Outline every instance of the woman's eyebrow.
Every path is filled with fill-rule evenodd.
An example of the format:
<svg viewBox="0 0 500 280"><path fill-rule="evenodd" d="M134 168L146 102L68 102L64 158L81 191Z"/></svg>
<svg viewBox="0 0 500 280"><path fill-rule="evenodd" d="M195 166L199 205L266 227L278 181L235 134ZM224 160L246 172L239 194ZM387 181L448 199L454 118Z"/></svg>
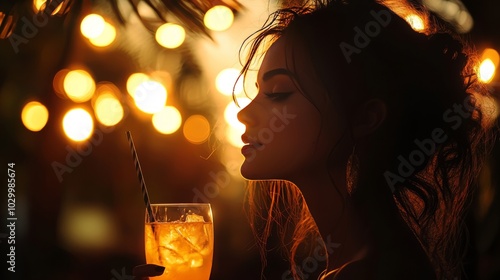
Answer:
<svg viewBox="0 0 500 280"><path fill-rule="evenodd" d="M264 73L262 78L264 82L265 81L268 80L273 77L277 75L286 75L293 79L295 79L295 74L287 69L283 68L278 68L270 70L268 72Z"/></svg>

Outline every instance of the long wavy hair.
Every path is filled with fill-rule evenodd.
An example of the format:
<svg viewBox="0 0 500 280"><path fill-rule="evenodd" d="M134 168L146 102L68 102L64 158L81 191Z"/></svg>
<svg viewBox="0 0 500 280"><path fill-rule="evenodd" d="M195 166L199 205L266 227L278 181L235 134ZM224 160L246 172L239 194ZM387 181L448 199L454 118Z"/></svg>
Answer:
<svg viewBox="0 0 500 280"><path fill-rule="evenodd" d="M297 7L282 8L272 14L262 28L246 40L248 55L243 64L242 76L252 69L253 62L264 53L267 46L285 33L305 47L310 57L316 74L328 92L330 98L345 108L346 122L350 117L348 112L363 100L373 97L383 99L388 108L388 116L382 128L375 132L374 140L386 140L371 146L367 153L358 155L361 163L357 168L355 182L359 182L351 194L351 201L362 201L362 193L369 187L363 183L391 174L387 180L400 214L417 237L432 263L439 279L452 279L462 273L461 261L465 252L463 242L467 232L464 219L482 163L490 149L494 140L492 111L489 92L476 78L477 61L473 47L455 34L437 19L426 13L424 8L402 1L346 1L316 1ZM320 235L299 188L287 181L250 181L247 190L248 216L259 245L264 266L266 265L267 241L272 232L276 231L282 238L282 246L289 258L294 279L301 279L296 264L302 251ZM347 55L338 47L343 43L353 43L353 27L362 27L373 18L373 12L385 11L391 14L390 22L371 37L369 44ZM435 150L416 165L409 176L401 176L397 170L402 158L408 159L419 148L414 141L430 138L437 128L446 139L443 143L435 143ZM424 21L425 30L414 31L404 18L410 14L416 14ZM452 114L458 105L466 108L467 117Z"/></svg>

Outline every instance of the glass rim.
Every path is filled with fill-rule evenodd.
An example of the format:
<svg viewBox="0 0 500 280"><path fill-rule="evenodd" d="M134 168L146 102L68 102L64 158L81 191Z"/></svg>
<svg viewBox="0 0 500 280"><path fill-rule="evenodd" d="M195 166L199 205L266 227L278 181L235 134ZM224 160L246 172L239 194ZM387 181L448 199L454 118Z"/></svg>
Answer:
<svg viewBox="0 0 500 280"><path fill-rule="evenodd" d="M185 206L189 207L198 206L210 206L211 208L211 204L209 203L192 203L186 202L188 203L153 203L149 204L153 207L154 205L155 207L162 206L176 206L181 207Z"/></svg>

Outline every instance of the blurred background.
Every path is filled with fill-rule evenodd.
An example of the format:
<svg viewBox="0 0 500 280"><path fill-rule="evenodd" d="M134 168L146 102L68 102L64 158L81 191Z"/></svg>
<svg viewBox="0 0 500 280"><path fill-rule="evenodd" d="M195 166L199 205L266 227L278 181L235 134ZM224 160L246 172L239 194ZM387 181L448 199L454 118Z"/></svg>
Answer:
<svg viewBox="0 0 500 280"><path fill-rule="evenodd" d="M212 279L259 279L261 275L260 259L243 210L245 183L239 173L242 126L236 119L237 108L230 93L234 90L241 107L250 101L243 92L243 86L251 98L255 93L254 87L235 82L240 69L239 50L244 40L264 23L268 14L281 5L301 1L242 0L143 1L137 0L48 1L40 0L2 0L0 4L0 159L6 172L9 162L15 171L16 263L15 279L126 279L135 265L144 263L144 204L125 132L131 130L152 202L211 202L215 223L215 249ZM481 177L469 221L471 241L466 268L469 279L500 279L500 197L499 192L500 152L498 144ZM476 44L481 60L478 70L479 78L499 97L500 77L494 74L499 62L500 38L500 2L493 0L424 0L425 5ZM2 226L0 230L1 261L9 254L8 228ZM1 221L7 225L7 183L2 183ZM421 23L416 15L408 15L407 20L417 30ZM14 275L7 270L6 261L2 261L2 280ZM275 266L275 272L267 270L270 279L284 271L283 267ZM252 86L253 71L246 83Z"/></svg>

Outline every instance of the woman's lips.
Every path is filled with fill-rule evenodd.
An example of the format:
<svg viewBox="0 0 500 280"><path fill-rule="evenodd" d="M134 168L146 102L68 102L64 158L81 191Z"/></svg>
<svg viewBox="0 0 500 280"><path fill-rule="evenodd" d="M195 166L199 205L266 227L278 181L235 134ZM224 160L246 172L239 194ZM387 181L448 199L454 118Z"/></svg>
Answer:
<svg viewBox="0 0 500 280"><path fill-rule="evenodd" d="M253 142L249 139L252 139L246 135L242 135L242 140L245 144L241 149L242 154L245 156L255 153L257 149L261 149L263 145L257 142Z"/></svg>
<svg viewBox="0 0 500 280"><path fill-rule="evenodd" d="M244 145L241 149L241 153L245 156L246 156L250 155L254 153L256 149L253 145L247 144L248 145Z"/></svg>

